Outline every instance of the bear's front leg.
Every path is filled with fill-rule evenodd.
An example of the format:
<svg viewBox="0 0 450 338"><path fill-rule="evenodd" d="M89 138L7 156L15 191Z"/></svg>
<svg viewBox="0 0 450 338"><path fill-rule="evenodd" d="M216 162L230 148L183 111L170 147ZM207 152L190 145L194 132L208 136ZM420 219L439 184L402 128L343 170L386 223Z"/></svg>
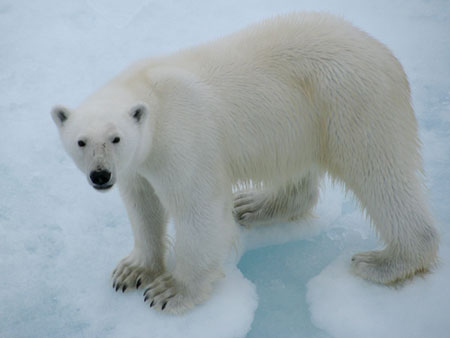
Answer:
<svg viewBox="0 0 450 338"><path fill-rule="evenodd" d="M153 308L176 314L182 313L207 299L211 292L214 281L224 276L222 270L223 263L233 241L236 228L231 211L231 190L228 202L226 193L222 196L217 192L208 193L201 192L202 196L192 196L192 193L186 192L185 199L181 199L183 203L174 206L174 220L176 228L176 238L174 247L176 263L174 270L170 273L165 273L149 284L144 294L144 300ZM197 195L202 187L197 186Z"/></svg>
<svg viewBox="0 0 450 338"><path fill-rule="evenodd" d="M165 249L164 245L165 231L167 220L167 215L159 199L156 195L153 188L147 180L139 176L130 181L119 183L119 187L122 198L126 206L134 236L134 248L128 256L121 260L112 274L113 283L113 287L116 291L120 290L124 291L128 289L138 288L149 283L159 276L164 273L164 255Z"/></svg>

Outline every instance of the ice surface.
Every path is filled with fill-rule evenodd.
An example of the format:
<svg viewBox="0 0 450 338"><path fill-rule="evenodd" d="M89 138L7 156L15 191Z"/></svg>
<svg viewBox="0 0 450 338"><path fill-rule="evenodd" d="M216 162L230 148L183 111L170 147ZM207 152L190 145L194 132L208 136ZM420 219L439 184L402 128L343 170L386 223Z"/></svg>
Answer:
<svg viewBox="0 0 450 338"><path fill-rule="evenodd" d="M450 201L450 3L444 0L382 0L375 2L352 0L331 1L265 0L193 1L137 0L35 1L1 0L0 8L0 337L245 337L347 337L446 337L450 331L450 235L449 231ZM115 265L132 247L132 237L126 214L116 191L102 195L90 188L63 150L48 112L56 102L75 107L91 92L134 60L151 55L160 55L226 34L257 20L293 10L323 10L343 16L388 45L402 62L409 77L420 128L431 205L442 234L441 264L433 274L415 279L396 289L367 283L348 272L349 260L353 252L375 248L380 245L350 194L346 196L340 187L325 181L315 218L306 224L281 224L242 232L240 260L236 267L231 258L226 268L227 277L218 283L210 300L185 316L177 317L157 313L145 307L140 292L114 293L108 278Z"/></svg>
<svg viewBox="0 0 450 338"><path fill-rule="evenodd" d="M307 299L310 304L310 309L313 323L340 338L357 338L361 337L370 338L385 337L408 338L421 338L425 337L444 338L449 337L448 310L450 302L449 282L450 270L447 259L434 274L421 278L416 278L397 288L376 285L354 277L348 270L348 255L342 255L308 283ZM441 251L442 257L449 257L450 251L450 242L448 233L444 236Z"/></svg>

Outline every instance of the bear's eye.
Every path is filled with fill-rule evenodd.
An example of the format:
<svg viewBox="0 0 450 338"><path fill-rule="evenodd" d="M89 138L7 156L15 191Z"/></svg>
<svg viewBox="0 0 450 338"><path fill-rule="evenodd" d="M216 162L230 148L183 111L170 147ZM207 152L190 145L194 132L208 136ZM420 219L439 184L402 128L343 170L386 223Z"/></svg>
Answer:
<svg viewBox="0 0 450 338"><path fill-rule="evenodd" d="M85 147L86 146L86 142L82 140L79 140L78 142L78 146L81 147Z"/></svg>
<svg viewBox="0 0 450 338"><path fill-rule="evenodd" d="M115 137L112 141L112 143L116 144L120 142L120 137Z"/></svg>

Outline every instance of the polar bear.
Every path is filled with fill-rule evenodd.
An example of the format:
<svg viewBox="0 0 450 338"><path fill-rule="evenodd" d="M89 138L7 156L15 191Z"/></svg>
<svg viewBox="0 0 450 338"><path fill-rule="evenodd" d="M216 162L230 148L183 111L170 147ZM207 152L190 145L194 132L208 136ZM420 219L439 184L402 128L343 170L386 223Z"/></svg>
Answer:
<svg viewBox="0 0 450 338"><path fill-rule="evenodd" d="M409 84L400 63L384 45L340 18L320 13L296 13L267 20L224 38L168 56L139 61L98 90L75 110L58 105L51 111L64 147L95 189L105 191L117 184L128 213L134 236L134 249L119 263L112 276L115 290L145 288L144 297L151 307L173 313L181 313L206 300L215 281L222 276L221 266L237 235L236 221L244 226L305 218L317 202L319 181L324 172L342 182L358 199L386 246L383 250L356 254L352 259L353 271L364 278L380 283L391 283L430 269L437 258L438 235L426 203L421 175L422 167L416 119L410 101ZM176 264L170 272L165 265L165 232L169 216L173 218L176 231L174 249ZM243 187L244 191L234 192L233 187Z"/></svg>

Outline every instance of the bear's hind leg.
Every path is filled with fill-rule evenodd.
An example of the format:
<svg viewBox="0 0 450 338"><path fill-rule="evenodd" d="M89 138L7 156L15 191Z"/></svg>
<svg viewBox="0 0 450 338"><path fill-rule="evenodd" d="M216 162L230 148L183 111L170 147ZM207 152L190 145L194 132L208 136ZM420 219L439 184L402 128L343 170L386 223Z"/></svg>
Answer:
<svg viewBox="0 0 450 338"><path fill-rule="evenodd" d="M301 180L289 183L273 191L268 190L243 192L236 194L234 201L234 205L233 214L236 221L240 224L245 225L249 225L261 223L275 222L292 221L307 215L317 202L319 193L319 188L318 184L320 175L309 171Z"/></svg>
<svg viewBox="0 0 450 338"><path fill-rule="evenodd" d="M366 279L385 284L393 283L411 276L418 272L424 272L430 269L436 261L439 237L427 206L422 183L418 175L418 161L411 160L415 154L410 152L410 158L399 155L395 156L392 151L395 147L377 149L367 146L365 155L350 157L341 162L339 166L333 166L332 174L342 179L348 188L352 190L358 198L381 238L385 242L386 246L383 250L360 253L353 256L352 261L352 268L356 274Z"/></svg>
<svg viewBox="0 0 450 338"><path fill-rule="evenodd" d="M364 278L380 283L389 284L410 277L419 272L426 272L432 267L436 260L439 239L437 232L433 225L432 217L427 209L426 202L423 196L423 189L419 178L414 174L406 176L398 177L393 176L370 178L371 185L366 185L358 194L380 236L386 244L385 249L378 251L372 251L355 254L352 259L352 267L356 274Z"/></svg>

